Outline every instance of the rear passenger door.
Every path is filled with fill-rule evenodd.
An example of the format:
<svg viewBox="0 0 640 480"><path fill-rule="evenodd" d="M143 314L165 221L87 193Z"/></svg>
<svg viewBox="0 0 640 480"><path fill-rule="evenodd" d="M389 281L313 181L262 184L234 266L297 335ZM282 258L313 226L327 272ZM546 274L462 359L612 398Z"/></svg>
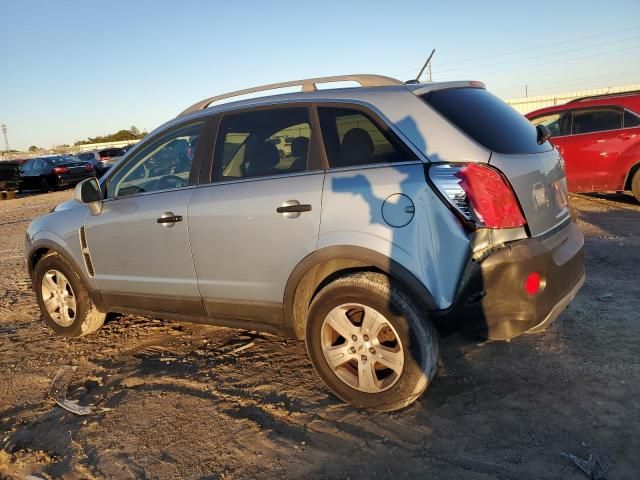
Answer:
<svg viewBox="0 0 640 480"><path fill-rule="evenodd" d="M217 133L212 167L206 183L195 189L188 208L190 242L200 290L208 315L219 319L250 320L262 323L281 323L284 291L289 275L301 260L316 249L320 222L321 198L324 174L317 145L319 135L311 120L310 108L304 106L253 109L222 114Z"/></svg>

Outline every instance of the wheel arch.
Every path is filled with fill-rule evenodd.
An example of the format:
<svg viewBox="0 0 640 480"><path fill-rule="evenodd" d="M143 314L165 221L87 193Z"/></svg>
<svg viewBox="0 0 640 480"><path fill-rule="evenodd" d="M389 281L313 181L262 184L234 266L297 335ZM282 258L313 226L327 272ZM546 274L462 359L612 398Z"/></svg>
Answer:
<svg viewBox="0 0 640 480"><path fill-rule="evenodd" d="M628 172L623 186L624 190L631 190L632 186L632 182L635 175L640 169L640 160L634 164L630 167Z"/></svg>
<svg viewBox="0 0 640 480"><path fill-rule="evenodd" d="M27 268L30 279L34 288L34 272L36 264L43 258L49 254L54 253L61 257L72 266L75 272L80 278L87 290L91 299L99 311L105 312L106 308L98 291L92 288L92 284L88 280L83 269L71 256L64 253L64 249L55 242L47 238L36 241L31 247L27 255Z"/></svg>
<svg viewBox="0 0 640 480"><path fill-rule="evenodd" d="M301 341L305 336L306 320L309 306L316 293L323 287L334 279L349 273L361 271L373 271L385 274L405 288L422 307L428 310L437 310L437 305L428 289L408 270L397 262L382 254L373 250L362 247L346 246L330 246L317 251L307 256L298 264L289 277L285 289L283 305L284 328Z"/></svg>

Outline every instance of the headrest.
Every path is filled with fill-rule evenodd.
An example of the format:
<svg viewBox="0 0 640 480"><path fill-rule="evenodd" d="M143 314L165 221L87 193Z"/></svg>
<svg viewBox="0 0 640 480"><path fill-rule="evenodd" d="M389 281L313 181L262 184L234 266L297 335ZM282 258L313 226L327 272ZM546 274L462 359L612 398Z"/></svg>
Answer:
<svg viewBox="0 0 640 480"><path fill-rule="evenodd" d="M344 166L355 165L362 163L366 163L370 158L374 151L374 147L373 142L369 134L363 128L353 128L346 133L342 141L342 163Z"/></svg>

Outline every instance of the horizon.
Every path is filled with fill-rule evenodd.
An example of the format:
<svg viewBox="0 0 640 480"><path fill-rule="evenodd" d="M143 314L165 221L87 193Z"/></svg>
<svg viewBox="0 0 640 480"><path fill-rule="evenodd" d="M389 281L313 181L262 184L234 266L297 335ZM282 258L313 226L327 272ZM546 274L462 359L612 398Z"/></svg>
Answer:
<svg viewBox="0 0 640 480"><path fill-rule="evenodd" d="M359 73L374 73L406 80L416 75L432 48L437 49L432 63L433 81L464 79L483 81L489 90L502 98L532 97L548 94L640 83L640 61L628 61L640 47L640 3L631 0L618 2L615 9L602 10L594 1L535 7L537 22L522 23L533 8L501 1L482 6L469 2L458 3L456 9L438 5L428 7L415 1L403 3L402 8L387 4L327 2L310 14L294 2L280 2L267 8L255 2L222 6L191 1L176 6L166 1L129 4L120 0L109 4L63 2L55 5L36 1L4 4L0 42L6 46L3 64L5 74L0 74L0 123L7 125L10 149L25 151L32 145L48 148L135 127L150 132L199 99L234 90L293 79ZM622 10L627 22L619 22Z"/></svg>

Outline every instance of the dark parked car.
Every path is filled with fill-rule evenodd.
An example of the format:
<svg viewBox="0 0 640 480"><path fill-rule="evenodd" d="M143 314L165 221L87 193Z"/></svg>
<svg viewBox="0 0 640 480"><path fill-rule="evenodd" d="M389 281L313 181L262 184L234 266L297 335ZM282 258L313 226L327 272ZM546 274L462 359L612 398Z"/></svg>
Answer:
<svg viewBox="0 0 640 480"><path fill-rule="evenodd" d="M0 191L14 191L20 189L20 175L19 171L20 167L19 162L5 161L0 163Z"/></svg>
<svg viewBox="0 0 640 480"><path fill-rule="evenodd" d="M31 189L39 189L44 192L54 189L61 188L74 185L85 179L95 176L95 168L91 163L79 161L70 156L54 156L50 157L32 158L20 167L20 174L22 182L21 188L24 190Z"/></svg>

